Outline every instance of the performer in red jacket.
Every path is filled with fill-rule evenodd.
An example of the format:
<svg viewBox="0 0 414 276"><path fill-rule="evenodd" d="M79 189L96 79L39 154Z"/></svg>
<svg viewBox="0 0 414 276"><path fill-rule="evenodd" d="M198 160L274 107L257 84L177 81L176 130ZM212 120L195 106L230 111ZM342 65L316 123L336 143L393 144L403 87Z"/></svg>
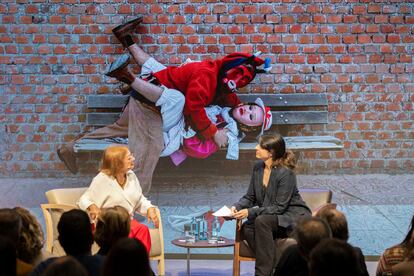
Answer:
<svg viewBox="0 0 414 276"><path fill-rule="evenodd" d="M139 92L147 98L154 94L160 94L161 88L154 85L143 84L150 79L155 83L164 86L168 89L174 89L179 91L184 94L185 98L184 115L186 119L186 123L199 133L201 137L206 139L213 138L216 143L219 147L225 146L227 142L225 130L218 130L214 124L207 117L203 108L212 104L233 107L241 103L235 93L237 89L245 86L253 80L257 72L261 72L256 67L264 64L264 61L254 55L246 53L233 53L221 59L189 63L182 66L170 66L153 74L145 80L137 78L126 70L128 64L125 60L115 61L107 75L129 84L134 82L134 87L139 87ZM119 40L129 51L137 63L142 66L156 62L153 58L143 51L134 41L133 33L142 21L142 16L137 18L113 29L113 32Z"/></svg>

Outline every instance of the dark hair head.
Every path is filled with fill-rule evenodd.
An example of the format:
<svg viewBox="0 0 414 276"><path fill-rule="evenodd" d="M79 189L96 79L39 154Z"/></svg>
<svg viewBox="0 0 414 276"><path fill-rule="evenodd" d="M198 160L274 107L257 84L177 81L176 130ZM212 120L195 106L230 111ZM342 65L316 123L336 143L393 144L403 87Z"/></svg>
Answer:
<svg viewBox="0 0 414 276"><path fill-rule="evenodd" d="M97 244L101 247L100 254L102 255L106 255L110 249L118 240L122 238L127 237L130 231L130 217L128 211L124 208L120 206L113 207L107 208L102 209L97 221L95 233L94 238Z"/></svg>
<svg viewBox="0 0 414 276"><path fill-rule="evenodd" d="M16 257L17 259L15 246L13 243L8 237L4 236L0 236L0 271L1 269L0 275L5 276L15 276L16 274Z"/></svg>
<svg viewBox="0 0 414 276"><path fill-rule="evenodd" d="M329 208L331 209L323 209L319 212L315 216L327 222L331 229L333 238L336 238L345 241L347 241L349 237L348 225L347 220L344 214L341 212L333 208Z"/></svg>
<svg viewBox="0 0 414 276"><path fill-rule="evenodd" d="M103 272L103 276L114 276L118 275L129 276L133 276L137 275L148 276L152 275L152 272L147 251L144 245L139 240L126 238L122 238L115 244L109 252L104 263Z"/></svg>
<svg viewBox="0 0 414 276"><path fill-rule="evenodd" d="M9 208L4 208L0 209L0 236L4 236L10 239L11 243L12 242L16 248L19 241L22 222L20 217L18 213L14 210Z"/></svg>
<svg viewBox="0 0 414 276"><path fill-rule="evenodd" d="M414 250L414 215L413 215L409 229L409 230L403 241L402 240L401 245L407 248L407 252Z"/></svg>
<svg viewBox="0 0 414 276"><path fill-rule="evenodd" d="M74 275L79 276L88 276L88 273L85 267L77 260L73 257L69 256L65 256L56 259L48 266L47 267L42 275L47 276L70 276Z"/></svg>
<svg viewBox="0 0 414 276"><path fill-rule="evenodd" d="M275 166L283 166L293 170L296 168L296 159L292 151L286 149L286 144L284 138L279 134L268 134L264 135L260 135L259 142L260 147L268 151L272 154L272 159Z"/></svg>
<svg viewBox="0 0 414 276"><path fill-rule="evenodd" d="M340 276L359 275L359 265L354 248L346 242L336 239L327 239L322 241L314 248L310 254L308 265L309 267L309 275L312 276L332 276L330 275Z"/></svg>
<svg viewBox="0 0 414 276"><path fill-rule="evenodd" d="M80 209L74 209L67 212L63 213L60 219L57 228L59 234L58 239L61 245L65 251L67 255L85 255L90 254L92 243L93 245L93 237L90 220L88 214Z"/></svg>
<svg viewBox="0 0 414 276"><path fill-rule="evenodd" d="M22 222L21 232L19 242L17 246L17 254L18 258L27 263L31 264L40 256L44 241L42 228L34 215L31 214L28 210L21 207L15 207L14 210L18 213L21 218Z"/></svg>
<svg viewBox="0 0 414 276"><path fill-rule="evenodd" d="M316 218L309 218L299 221L299 222L295 229L295 235L297 240L298 246L300 250L305 257L309 257L311 250L319 243L323 240L332 237L332 234L330 229L326 222L320 219Z"/></svg>

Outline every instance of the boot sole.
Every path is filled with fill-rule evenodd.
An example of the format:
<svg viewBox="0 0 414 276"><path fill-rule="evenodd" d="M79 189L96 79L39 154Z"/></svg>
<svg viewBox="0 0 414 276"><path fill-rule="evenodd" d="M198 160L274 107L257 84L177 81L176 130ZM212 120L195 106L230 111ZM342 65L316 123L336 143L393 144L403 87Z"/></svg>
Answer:
<svg viewBox="0 0 414 276"><path fill-rule="evenodd" d="M115 34L123 29L129 29L133 28L137 25L138 25L143 21L143 17L141 16L138 17L138 18L131 20L123 24L118 26L111 30L117 37L117 34Z"/></svg>
<svg viewBox="0 0 414 276"><path fill-rule="evenodd" d="M110 77L114 77L113 73L114 73L119 69L121 69L129 64L130 57L129 54L123 54L111 63L107 72L105 75Z"/></svg>

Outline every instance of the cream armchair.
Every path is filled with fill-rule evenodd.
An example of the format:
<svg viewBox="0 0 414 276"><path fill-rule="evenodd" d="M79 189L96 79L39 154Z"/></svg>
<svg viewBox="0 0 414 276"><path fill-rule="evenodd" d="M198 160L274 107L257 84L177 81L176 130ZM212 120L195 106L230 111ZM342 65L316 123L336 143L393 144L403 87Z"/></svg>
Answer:
<svg viewBox="0 0 414 276"><path fill-rule="evenodd" d="M42 211L45 219L46 229L46 250L56 256L61 256L66 254L58 242L57 225L62 214L63 213L72 209L77 208L76 203L80 197L86 190L88 188L68 188L64 189L57 189L46 191L46 197L48 201L48 204L41 204ZM163 236L163 229L160 211L156 208L156 213L159 220L159 228L150 228L151 242L150 260L156 260L158 264L157 267L158 275L165 275L164 243ZM100 249L95 242L92 248L92 252L95 253Z"/></svg>
<svg viewBox="0 0 414 276"><path fill-rule="evenodd" d="M299 189L299 192L303 199L311 210L313 215L315 215L317 211L321 210L323 208L336 208L336 204L331 203L332 197L332 191L325 189ZM255 256L253 252L250 248L246 241L242 241L240 228L241 230L242 221L237 219L236 226L236 230L234 251L233 262L233 276L240 276L240 261L255 261ZM275 250L276 264L279 259L284 249L291 245L296 243L295 239L289 238L278 238L274 240L275 244L276 252Z"/></svg>

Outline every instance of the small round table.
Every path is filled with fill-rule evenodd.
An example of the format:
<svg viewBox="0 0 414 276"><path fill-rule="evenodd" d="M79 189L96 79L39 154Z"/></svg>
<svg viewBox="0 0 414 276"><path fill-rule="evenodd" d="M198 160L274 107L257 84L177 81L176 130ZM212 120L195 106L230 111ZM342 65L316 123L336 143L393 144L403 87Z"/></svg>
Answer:
<svg viewBox="0 0 414 276"><path fill-rule="evenodd" d="M207 240L199 240L195 242L187 242L186 243L185 238L178 238L171 241L171 243L177 246L182 247L187 249L187 276L190 276L190 249L193 248L210 248L227 247L234 246L234 240L221 237L221 242L219 243L210 243L209 244Z"/></svg>

